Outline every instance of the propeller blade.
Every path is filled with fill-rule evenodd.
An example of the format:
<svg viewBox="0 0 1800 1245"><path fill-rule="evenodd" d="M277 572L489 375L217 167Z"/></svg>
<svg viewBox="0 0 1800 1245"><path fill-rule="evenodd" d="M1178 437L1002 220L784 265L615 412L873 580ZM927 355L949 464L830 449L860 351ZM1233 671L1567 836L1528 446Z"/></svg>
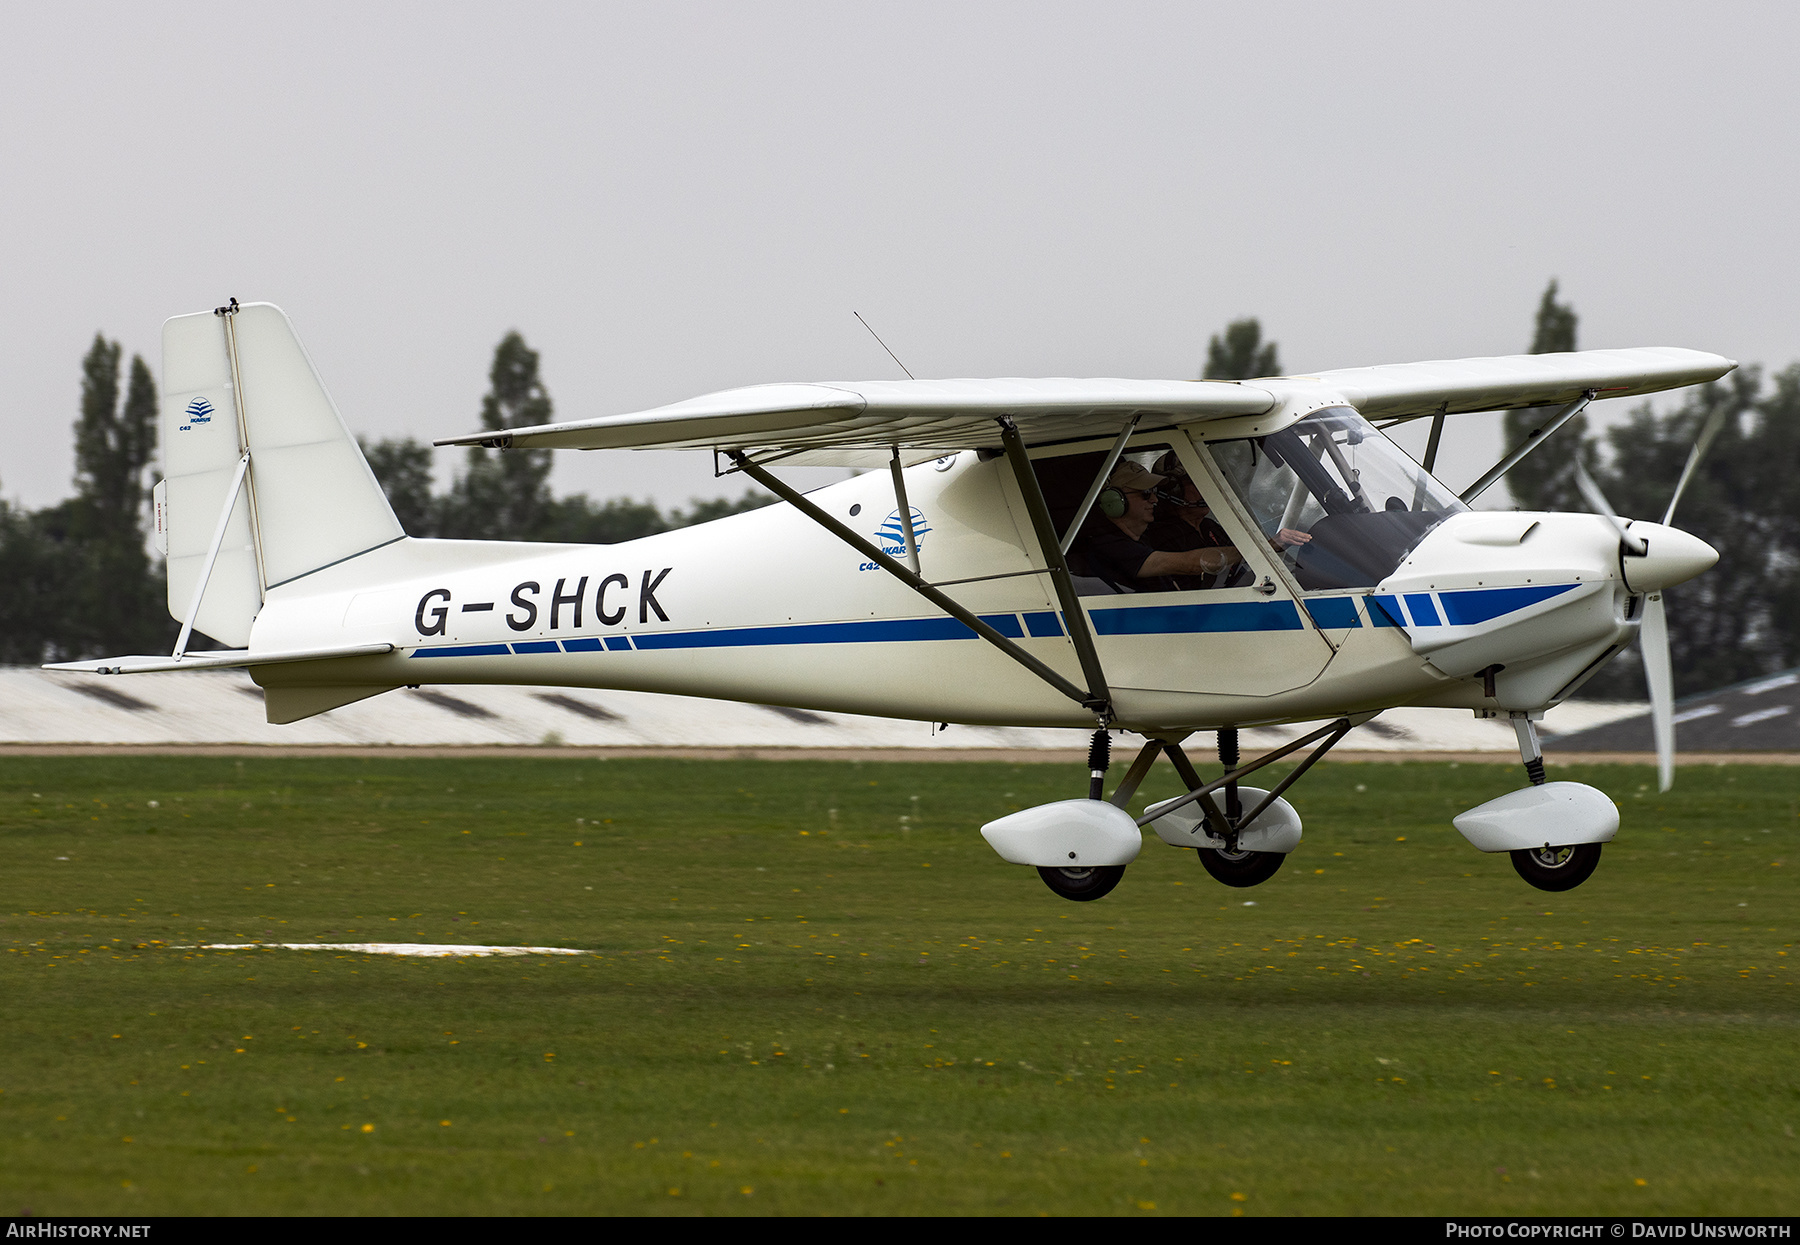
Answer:
<svg viewBox="0 0 1800 1245"><path fill-rule="evenodd" d="M1624 521L1618 516L1601 490L1577 456L1574 460L1574 473L1577 486L1587 504L1607 518L1618 532L1623 545L1634 553L1640 555L1645 552L1645 542L1631 535Z"/></svg>
<svg viewBox="0 0 1800 1245"><path fill-rule="evenodd" d="M1672 788L1674 741L1672 662L1663 594L1655 591L1647 596L1645 616L1640 627L1640 650L1651 701L1652 727L1658 761L1659 791L1666 792ZM1663 526L1671 526L1678 505L1698 466L1731 413L1729 407L1719 406L1707 417L1687 459L1662 520ZM1588 498L1586 484L1591 484L1577 462L1577 484ZM1600 496L1596 485L1593 495Z"/></svg>
<svg viewBox="0 0 1800 1245"><path fill-rule="evenodd" d="M1672 519L1682 495L1697 467L1721 429L1730 412L1729 408L1722 406L1713 411L1707 418L1687 460L1662 520L1664 526L1672 525Z"/></svg>
<svg viewBox="0 0 1800 1245"><path fill-rule="evenodd" d="M1663 594L1658 592L1647 595L1645 615L1640 626L1640 651L1650 698L1653 733L1658 763L1659 791L1666 792L1672 787L1674 742L1672 666Z"/></svg>

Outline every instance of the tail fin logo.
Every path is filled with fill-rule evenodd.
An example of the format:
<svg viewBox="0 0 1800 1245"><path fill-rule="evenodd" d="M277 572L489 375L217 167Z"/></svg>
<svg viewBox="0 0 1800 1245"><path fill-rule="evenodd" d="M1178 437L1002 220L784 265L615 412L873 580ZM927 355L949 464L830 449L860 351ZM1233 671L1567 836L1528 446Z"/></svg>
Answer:
<svg viewBox="0 0 1800 1245"><path fill-rule="evenodd" d="M193 425L210 423L215 408L203 397L195 397L187 407L184 413L187 422L181 425L179 430L184 432L190 430Z"/></svg>

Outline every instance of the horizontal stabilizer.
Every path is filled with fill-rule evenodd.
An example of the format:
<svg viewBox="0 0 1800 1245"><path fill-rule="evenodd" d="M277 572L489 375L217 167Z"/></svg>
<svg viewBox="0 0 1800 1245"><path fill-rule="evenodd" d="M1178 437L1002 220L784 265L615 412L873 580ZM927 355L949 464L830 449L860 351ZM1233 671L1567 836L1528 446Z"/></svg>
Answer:
<svg viewBox="0 0 1800 1245"><path fill-rule="evenodd" d="M191 653L179 658L166 655L138 655L111 657L95 660L47 664L41 668L48 670L102 674L123 674L237 668L385 654L394 651L397 646L387 643L373 643L341 647L263 652L232 650Z"/></svg>

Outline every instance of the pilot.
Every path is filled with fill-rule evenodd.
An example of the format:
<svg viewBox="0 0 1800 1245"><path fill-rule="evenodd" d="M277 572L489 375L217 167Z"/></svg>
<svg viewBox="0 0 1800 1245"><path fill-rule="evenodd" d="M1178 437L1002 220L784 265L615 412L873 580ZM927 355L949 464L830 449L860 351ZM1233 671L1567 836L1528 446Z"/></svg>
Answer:
<svg viewBox="0 0 1800 1245"><path fill-rule="evenodd" d="M1158 550L1141 539L1153 522L1156 492L1166 479L1128 460L1118 463L1072 550L1082 564L1077 573L1101 579L1116 588L1132 591L1167 589L1166 577L1211 577L1240 560L1236 550L1229 546L1195 547L1182 550Z"/></svg>
<svg viewBox="0 0 1800 1245"><path fill-rule="evenodd" d="M1156 463L1156 471L1174 480L1179 498L1166 489L1159 495L1156 521L1146 533L1145 540L1157 548L1193 547L1194 537L1187 536L1177 524L1189 527L1202 543L1230 544L1230 538L1210 516L1210 508L1172 450L1163 455ZM1313 538L1305 531L1282 527L1269 540L1272 547L1281 551L1309 543Z"/></svg>

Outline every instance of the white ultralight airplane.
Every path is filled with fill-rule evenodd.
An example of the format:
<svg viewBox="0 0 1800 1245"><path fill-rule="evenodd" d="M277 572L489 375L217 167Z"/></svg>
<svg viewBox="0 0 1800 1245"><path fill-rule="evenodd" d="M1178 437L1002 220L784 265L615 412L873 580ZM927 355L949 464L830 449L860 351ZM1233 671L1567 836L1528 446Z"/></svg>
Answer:
<svg viewBox="0 0 1800 1245"><path fill-rule="evenodd" d="M242 667L264 688L268 720L288 723L406 685L525 684L655 691L936 722L1094 728L1087 797L1022 810L981 828L1004 860L1034 867L1058 896L1087 901L1109 893L1140 849L1145 825L1232 887L1266 881L1301 841L1301 820L1281 794L1351 728L1394 706L1458 707L1513 723L1531 784L1459 815L1454 824L1479 851L1505 852L1532 886L1563 891L1586 880L1620 823L1615 805L1592 786L1545 780L1535 723L1629 643L1641 637L1665 790L1672 767L1671 679L1661 591L1711 567L1716 551L1670 524L1680 494L1717 426L1703 430L1661 523L1621 520L1575 463L1593 514L1472 511L1468 503L1593 399L1647 394L1722 378L1734 361L1689 349L1645 348L1404 364L1234 382L1079 379L923 380L763 385L707 395L649 411L451 438L439 445L589 449L711 449L722 472L752 479L788 503L612 546L414 539L403 531L281 310L232 304L166 322L156 521L179 638L171 655L118 657L49 667L105 674ZM1214 535L1205 572L1136 578L1118 572L1118 541L1137 537L1151 479L1173 504L1209 505ZM1431 474L1447 416L1522 407L1556 407L1542 428L1458 497ZM1248 764L1238 758L1239 727L1326 720L1330 723ZM767 470L776 464L887 467L802 496ZM1189 790L1134 817L1125 809L1160 753ZM1203 779L1180 746L1195 731L1216 731L1222 775ZM1111 796L1103 788L1112 732L1146 741ZM1412 419L1432 420L1423 465L1410 459L1381 430ZM1242 780L1309 745L1313 750L1268 791ZM189 653L194 630L233 648Z"/></svg>

